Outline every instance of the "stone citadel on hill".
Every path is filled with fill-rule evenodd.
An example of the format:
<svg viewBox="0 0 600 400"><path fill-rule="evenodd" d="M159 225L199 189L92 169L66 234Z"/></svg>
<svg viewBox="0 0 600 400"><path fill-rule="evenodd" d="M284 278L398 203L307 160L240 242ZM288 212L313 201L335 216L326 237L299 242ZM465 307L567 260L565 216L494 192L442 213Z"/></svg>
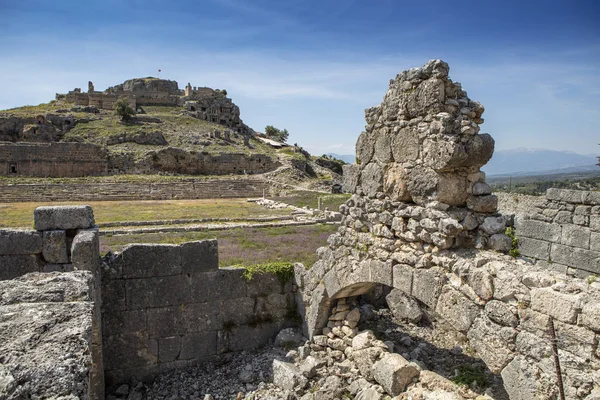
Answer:
<svg viewBox="0 0 600 400"><path fill-rule="evenodd" d="M94 106L100 109L112 110L116 101L120 98L126 98L133 109L138 109L138 106L182 106L195 113L197 118L225 126L239 133L246 134L250 133L248 127L244 125L240 117L240 109L226 95L226 91L204 87L192 87L189 82L184 90L180 90L176 81L148 77L128 80L121 84L109 88L102 92L96 91L92 82L88 82L88 93L82 92L80 88L76 88L66 94L56 94L56 100L63 100L81 106Z"/></svg>

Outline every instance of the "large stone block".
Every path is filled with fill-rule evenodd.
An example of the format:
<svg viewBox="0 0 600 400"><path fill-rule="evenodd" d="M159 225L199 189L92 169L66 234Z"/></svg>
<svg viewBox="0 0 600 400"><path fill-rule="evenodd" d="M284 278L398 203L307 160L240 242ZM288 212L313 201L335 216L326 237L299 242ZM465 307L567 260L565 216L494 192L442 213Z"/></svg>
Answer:
<svg viewBox="0 0 600 400"><path fill-rule="evenodd" d="M516 218L515 223L516 233L520 240L523 238L530 238L560 243L561 239L561 225L528 219Z"/></svg>
<svg viewBox="0 0 600 400"><path fill-rule="evenodd" d="M583 196L584 192L583 191L563 189L551 188L546 190L546 198L549 200L559 201L576 204L583 204Z"/></svg>
<svg viewBox="0 0 600 400"><path fill-rule="evenodd" d="M520 253L524 256L531 257L542 260L546 260L550 259L550 253L551 243L546 241L528 238L529 237L522 237L522 236L518 238L518 246Z"/></svg>
<svg viewBox="0 0 600 400"><path fill-rule="evenodd" d="M0 280L9 280L31 272L40 272L44 264L39 255L0 255Z"/></svg>
<svg viewBox="0 0 600 400"><path fill-rule="evenodd" d="M182 335L181 347L181 351L178 358L184 360L191 359L205 359L217 354L217 330L207 331Z"/></svg>
<svg viewBox="0 0 600 400"><path fill-rule="evenodd" d="M537 398L544 398L538 396L536 370L530 366L525 357L517 356L502 370L501 374L504 386L511 400L529 400ZM552 397L544 397L548 399Z"/></svg>
<svg viewBox="0 0 600 400"><path fill-rule="evenodd" d="M186 277L179 275L173 276L165 276L152 278L136 279L132 279L126 280L127 304L129 310L170 306L188 303L190 301L189 292L188 281Z"/></svg>
<svg viewBox="0 0 600 400"><path fill-rule="evenodd" d="M218 332L217 350L219 353L231 351L239 351L261 347L274 340L277 334L280 330L290 325L280 322L266 322L255 325L246 325L234 326L227 330L223 329Z"/></svg>
<svg viewBox="0 0 600 400"><path fill-rule="evenodd" d="M174 361L179 357L181 350L181 336L169 336L171 337L159 338L158 342L158 346L159 360L161 363Z"/></svg>
<svg viewBox="0 0 600 400"><path fill-rule="evenodd" d="M446 282L446 278L443 272L435 269L416 269L413 274L412 296L425 304L433 310L435 307L443 286Z"/></svg>
<svg viewBox="0 0 600 400"><path fill-rule="evenodd" d="M104 312L102 315L102 329L103 335L107 335L110 336L118 334L141 331L146 331L146 310L134 310L132 311L118 311Z"/></svg>
<svg viewBox="0 0 600 400"><path fill-rule="evenodd" d="M596 274L600 274L600 252L596 251L582 249L553 243L551 250L551 259L559 263Z"/></svg>
<svg viewBox="0 0 600 400"><path fill-rule="evenodd" d="M176 306L147 309L147 328L149 333L153 336L162 337L214 331L218 330L219 318L213 304L205 303L200 304L189 304Z"/></svg>
<svg viewBox="0 0 600 400"><path fill-rule="evenodd" d="M181 245L181 261L183 274L193 274L218 270L218 242L215 238L211 240L207 240L185 243Z"/></svg>
<svg viewBox="0 0 600 400"><path fill-rule="evenodd" d="M42 252L42 237L39 232L28 230L4 229L0 229L0 255L18 255L37 254Z"/></svg>
<svg viewBox="0 0 600 400"><path fill-rule="evenodd" d="M104 355L104 366L106 371L149 366L157 364L158 360L158 340L154 338L150 338L146 333L138 332L133 333L128 333L110 336L105 336L103 341Z"/></svg>
<svg viewBox="0 0 600 400"><path fill-rule="evenodd" d="M376 193L382 192L383 188L383 167L379 163L375 162L371 162L361 171L360 184L366 196L371 197L375 197Z"/></svg>
<svg viewBox="0 0 600 400"><path fill-rule="evenodd" d="M94 227L95 223L92 207L85 205L80 206L45 206L37 207L34 211L34 226L36 230L55 230L60 229L64 230L75 229L86 229Z"/></svg>
<svg viewBox="0 0 600 400"><path fill-rule="evenodd" d="M582 309L580 320L581 324L595 331L600 333L600 303L590 301L585 304Z"/></svg>
<svg viewBox="0 0 600 400"><path fill-rule="evenodd" d="M393 158L396 162L401 163L409 161L415 161L419 156L419 138L418 133L414 127L405 127L398 130L398 132L393 137L391 142Z"/></svg>
<svg viewBox="0 0 600 400"><path fill-rule="evenodd" d="M219 270L196 275L192 277L190 282L191 292L191 301L200 303L221 300L247 297L247 280L242 276L244 269L219 269Z"/></svg>
<svg viewBox="0 0 600 400"><path fill-rule="evenodd" d="M359 136L357 140L356 147L356 155L358 160L360 164L364 165L368 164L371 160L373 156L374 150L374 143L372 135L367 134L366 132L362 132Z"/></svg>
<svg viewBox="0 0 600 400"><path fill-rule="evenodd" d="M513 343L516 336L516 332L513 328L503 327L490 321L487 317L483 316L476 319L473 323L467 335L469 342L477 352L478 356L482 359L491 371L495 374L499 374L508 363L515 356L509 345Z"/></svg>
<svg viewBox="0 0 600 400"><path fill-rule="evenodd" d="M141 278L163 276L174 275L178 275L182 273L181 258L181 247L176 245L148 244L135 244L125 247L121 254L117 256L116 263L122 270L122 278Z"/></svg>
<svg viewBox="0 0 600 400"><path fill-rule="evenodd" d="M43 248L42 253L46 262L50 263L61 264L69 262L69 256L67 250L66 231L62 230L43 231Z"/></svg>
<svg viewBox="0 0 600 400"><path fill-rule="evenodd" d="M412 293L413 275L413 267L407 264L397 264L393 266L393 287L402 290L405 294L409 295Z"/></svg>
<svg viewBox="0 0 600 400"><path fill-rule="evenodd" d="M397 396L405 390L407 386L411 383L413 379L419 376L419 371L415 366L411 364L403 357L400 354L393 353L384 355L382 359L376 362L373 366L373 378L383 387L386 392L392 396Z"/></svg>
<svg viewBox="0 0 600 400"><path fill-rule="evenodd" d="M410 201L412 198L408 190L408 174L401 164L397 163L389 164L384 174L383 189L386 194L394 201Z"/></svg>
<svg viewBox="0 0 600 400"><path fill-rule="evenodd" d="M402 290L394 288L390 292L386 297L386 301L389 308L395 318L408 321L412 323L416 323L420 322L423 316L423 312L420 306L416 300Z"/></svg>
<svg viewBox="0 0 600 400"><path fill-rule="evenodd" d="M531 308L536 311L546 314L560 321L571 323L576 323L578 314L581 309L581 299L579 295L558 292L550 288L531 289Z"/></svg>
<svg viewBox="0 0 600 400"><path fill-rule="evenodd" d="M100 263L99 246L99 234L97 229L92 229L88 230L79 230L73 240L71 247L71 262L74 268L80 270L85 270L96 271L99 267Z"/></svg>
<svg viewBox="0 0 600 400"><path fill-rule="evenodd" d="M571 224L562 225L562 235L560 243L565 245L570 246L586 249L590 249L590 242L591 232L589 228Z"/></svg>
<svg viewBox="0 0 600 400"><path fill-rule="evenodd" d="M480 313L479 307L461 293L458 291L448 286L445 286L436 306L436 313L438 314L456 329L461 332L466 333L475 319Z"/></svg>
<svg viewBox="0 0 600 400"><path fill-rule="evenodd" d="M303 376L298 368L294 364L281 361L274 359L272 368L273 372L273 383L277 386L285 390L292 391L295 387L300 385L301 383L305 384L307 379Z"/></svg>
<svg viewBox="0 0 600 400"><path fill-rule="evenodd" d="M483 213L495 213L497 210L498 201L497 196L493 195L487 195L485 196L472 196L468 197L467 202L467 207L472 210L476 212Z"/></svg>

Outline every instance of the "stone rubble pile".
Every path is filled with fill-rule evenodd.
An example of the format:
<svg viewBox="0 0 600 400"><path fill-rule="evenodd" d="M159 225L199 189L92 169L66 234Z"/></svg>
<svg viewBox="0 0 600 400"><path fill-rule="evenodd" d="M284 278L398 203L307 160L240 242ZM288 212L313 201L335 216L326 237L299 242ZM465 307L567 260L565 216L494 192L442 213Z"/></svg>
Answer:
<svg viewBox="0 0 600 400"><path fill-rule="evenodd" d="M467 387L462 387L431 371L424 370L418 363L408 361L405 357L394 352L394 343L379 341L371 330L359 331L358 324L361 314L355 303L350 304L344 299L340 299L333 309L327 325L321 335L317 335L295 350L290 351L286 356L294 362L273 361L273 383L285 392L282 397L265 397L265 391L247 395L247 399L270 398L303 399L301 400L352 398L363 400L381 400L385 398L404 399L441 398L454 400L467 399L489 400L491 397L474 393Z"/></svg>

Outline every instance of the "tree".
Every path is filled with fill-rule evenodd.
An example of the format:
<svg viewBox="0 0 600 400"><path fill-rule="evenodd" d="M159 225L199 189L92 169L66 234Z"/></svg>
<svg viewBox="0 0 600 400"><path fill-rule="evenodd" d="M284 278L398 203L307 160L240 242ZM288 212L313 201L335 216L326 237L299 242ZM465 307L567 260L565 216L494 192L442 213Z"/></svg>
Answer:
<svg viewBox="0 0 600 400"><path fill-rule="evenodd" d="M289 132L285 129L281 130L272 126L269 125L265 127L265 132L266 136L272 139L282 142L286 142L289 136Z"/></svg>
<svg viewBox="0 0 600 400"><path fill-rule="evenodd" d="M128 121L135 112L131 107L128 102L127 98L123 97L119 99L114 103L114 108L116 115L120 116L121 117L121 121Z"/></svg>

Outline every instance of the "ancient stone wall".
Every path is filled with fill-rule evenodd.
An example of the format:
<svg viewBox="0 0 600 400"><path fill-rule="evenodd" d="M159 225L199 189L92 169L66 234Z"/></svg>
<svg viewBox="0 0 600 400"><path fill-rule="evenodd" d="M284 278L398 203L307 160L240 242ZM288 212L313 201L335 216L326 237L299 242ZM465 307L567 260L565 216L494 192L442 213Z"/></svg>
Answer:
<svg viewBox="0 0 600 400"><path fill-rule="evenodd" d="M45 177L73 177L106 174L108 170L108 161L106 152L100 147L92 144L74 143L50 143L46 144L36 143L0 143L0 174L5 176L14 175Z"/></svg>
<svg viewBox="0 0 600 400"><path fill-rule="evenodd" d="M2 357L0 368L2 379L0 394L9 399L58 397L71 394L83 399L104 400L104 371L102 359L101 300L99 245L92 209L88 206L66 206L62 207L38 207L34 214L34 230L22 230L0 229L0 316L0 353Z"/></svg>
<svg viewBox="0 0 600 400"><path fill-rule="evenodd" d="M103 268L103 292L106 300L103 304L104 360L107 387L128 381L132 378L150 380L159 373L210 359L221 353L258 347L267 343L283 328L293 325L291 319L296 311L291 281L281 282L274 274L256 275L250 280L244 279L242 269L218 269L217 240L207 240L176 245L130 245Z"/></svg>
<svg viewBox="0 0 600 400"><path fill-rule="evenodd" d="M459 345L471 347L493 374L501 376L510 399L542 399L557 398L557 380L549 337L549 324L553 322L559 338L558 352L562 364L567 398L586 398L600 379L599 318L600 284L593 279L579 280L532 263L489 251L508 252L513 244L504 231L513 224L512 216L495 213L497 202L479 169L492 156L493 142L490 136L478 134L483 106L468 99L460 85L448 80L448 65L436 59L423 67L403 72L390 82L390 88L380 106L366 110L367 128L357 141L358 165L345 169L345 187L355 194L339 209L343 216L339 231L328 238L328 246L318 249L319 260L309 269L296 264L297 301L305 318L305 333L322 341L357 360L343 339L339 340L342 319L338 314L338 300L368 293L376 284L394 288L406 298L404 309L412 308L427 315L431 321L449 324L464 341ZM568 191L548 191L548 204L537 218L557 218L562 210L562 227L534 219L528 222L517 221L517 232L530 236L528 229L546 223L545 244L551 257L572 265L575 256L597 264L596 242L592 243L595 195L575 195ZM527 238L521 248L529 254Z"/></svg>
<svg viewBox="0 0 600 400"><path fill-rule="evenodd" d="M92 201L115 200L158 200L181 199L228 198L251 197L261 197L265 192L269 193L272 186L269 182L258 179L213 179L205 181L194 181L154 183L127 182L119 183L73 184L34 184L12 185L0 185L0 197L3 202L48 201Z"/></svg>
<svg viewBox="0 0 600 400"><path fill-rule="evenodd" d="M600 275L600 192L559 189L548 189L546 195L546 201L534 207L531 214L527 215L517 214L515 221L515 230L521 255L534 259L541 266L567 274L585 278L591 275Z"/></svg>

